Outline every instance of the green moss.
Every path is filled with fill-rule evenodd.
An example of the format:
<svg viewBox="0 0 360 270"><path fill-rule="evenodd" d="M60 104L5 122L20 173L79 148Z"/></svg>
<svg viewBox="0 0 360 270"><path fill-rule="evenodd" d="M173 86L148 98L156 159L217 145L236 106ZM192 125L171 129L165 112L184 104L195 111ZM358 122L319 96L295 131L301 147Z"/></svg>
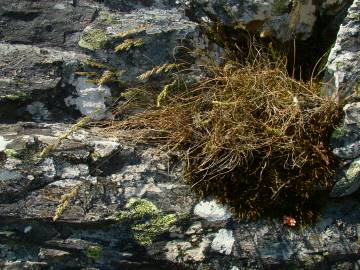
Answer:
<svg viewBox="0 0 360 270"><path fill-rule="evenodd" d="M11 94L0 96L0 100L16 101L23 100L28 96L25 93L21 92L16 92Z"/></svg>
<svg viewBox="0 0 360 270"><path fill-rule="evenodd" d="M103 48L109 40L110 38L105 32L104 30L98 29L91 29L91 30L84 32L79 42L79 46L93 51Z"/></svg>
<svg viewBox="0 0 360 270"><path fill-rule="evenodd" d="M360 161L356 161L352 162L350 166L346 171L346 175L347 179L353 179L359 174L360 168Z"/></svg>
<svg viewBox="0 0 360 270"><path fill-rule="evenodd" d="M333 132L331 134L331 138L334 139L339 139L345 135L346 135L346 131L345 127L342 126L340 127L335 128Z"/></svg>
<svg viewBox="0 0 360 270"><path fill-rule="evenodd" d="M272 7L272 13L275 15L281 15L287 12L288 10L289 5L290 1L288 0L275 0Z"/></svg>
<svg viewBox="0 0 360 270"><path fill-rule="evenodd" d="M5 149L4 152L5 153L7 157L15 157L19 154L13 149Z"/></svg>
<svg viewBox="0 0 360 270"><path fill-rule="evenodd" d="M120 221L127 221L131 223L131 228L134 234L134 238L140 245L145 246L151 245L153 240L156 236L169 230L171 225L176 222L176 216L173 214L163 214L153 203L145 199L131 198L125 207L126 210L120 212L118 216Z"/></svg>
<svg viewBox="0 0 360 270"><path fill-rule="evenodd" d="M86 248L85 253L87 257L92 259L95 260L99 259L99 258L101 255L103 248L100 246L95 245L91 245Z"/></svg>

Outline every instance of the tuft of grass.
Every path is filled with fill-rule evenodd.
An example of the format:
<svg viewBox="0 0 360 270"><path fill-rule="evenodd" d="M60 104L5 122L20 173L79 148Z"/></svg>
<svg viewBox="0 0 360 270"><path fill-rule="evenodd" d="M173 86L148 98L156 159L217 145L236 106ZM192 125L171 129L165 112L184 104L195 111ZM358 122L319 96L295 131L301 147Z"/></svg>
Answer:
<svg viewBox="0 0 360 270"><path fill-rule="evenodd" d="M84 64L89 67L97 69L102 69L109 68L109 66L105 64L98 62L92 59L88 59L84 61Z"/></svg>
<svg viewBox="0 0 360 270"><path fill-rule="evenodd" d="M145 31L148 27L145 25L141 25L135 28L130 29L126 31L120 32L115 35L117 37L125 38L126 37L139 34Z"/></svg>
<svg viewBox="0 0 360 270"><path fill-rule="evenodd" d="M124 40L121 44L117 45L114 50L117 52L127 51L131 48L134 47L138 47L144 45L145 43L143 39L139 38L140 39L128 39Z"/></svg>
<svg viewBox="0 0 360 270"><path fill-rule="evenodd" d="M100 86L101 86L107 83L108 82L112 81L117 78L116 77L116 76L114 72L107 70L105 71L104 71L100 78L97 81L97 85Z"/></svg>
<svg viewBox="0 0 360 270"><path fill-rule="evenodd" d="M176 68L178 68L182 65L174 63L168 64L170 63L165 63L165 64L158 66L156 66L150 70L147 71L139 76L138 75L138 79L143 80L147 79L155 75L162 73L166 73Z"/></svg>
<svg viewBox="0 0 360 270"><path fill-rule="evenodd" d="M58 220L61 216L62 214L69 205L71 200L76 197L80 189L80 186L78 185L71 189L70 192L67 193L62 195L61 198L60 202L55 211L55 213L52 219L54 222Z"/></svg>
<svg viewBox="0 0 360 270"><path fill-rule="evenodd" d="M232 62L222 67L209 66L204 68L204 72L207 76L181 93L168 99L168 103L140 114L114 125L114 129L141 129L141 136L135 137L140 140L164 143L173 149L182 150L186 164L185 179L200 196L212 196L229 205L237 217L254 219L264 215L290 215L300 220L310 220L318 209L318 195L331 187L337 161L329 150L328 141L332 130L338 123L342 116L341 107L333 99L319 95L322 85L311 80L307 82L295 79L287 73L286 60L277 57L276 61L272 60L271 53L261 48L254 48L247 59L240 63ZM150 72L144 78L156 72Z"/></svg>
<svg viewBox="0 0 360 270"><path fill-rule="evenodd" d="M160 107L162 102L168 95L169 90L175 86L178 81L176 80L175 80L169 84L167 84L164 86L162 90L157 97L156 101L157 107Z"/></svg>
<svg viewBox="0 0 360 270"><path fill-rule="evenodd" d="M89 115L82 118L76 123L70 127L70 129L65 132L61 135L58 138L56 142L52 144L48 144L41 152L35 155L34 160L35 163L39 163L46 157L54 150L62 144L69 136L82 127L87 124L91 120L93 115ZM96 112L92 114L95 114L99 111L96 111Z"/></svg>

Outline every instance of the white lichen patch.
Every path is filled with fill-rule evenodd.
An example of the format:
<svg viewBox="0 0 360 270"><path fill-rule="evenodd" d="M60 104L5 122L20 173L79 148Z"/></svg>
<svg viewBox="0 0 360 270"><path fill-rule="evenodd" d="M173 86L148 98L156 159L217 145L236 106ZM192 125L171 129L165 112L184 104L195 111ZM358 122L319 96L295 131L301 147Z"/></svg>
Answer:
<svg viewBox="0 0 360 270"><path fill-rule="evenodd" d="M205 258L205 252L206 250L209 246L211 242L209 238L210 237L203 237L202 241L196 247L189 249L184 252L184 260L187 261L192 261L199 262L204 260Z"/></svg>
<svg viewBox="0 0 360 270"><path fill-rule="evenodd" d="M62 3L58 3L56 4L51 8L58 10L62 10L66 9L66 6Z"/></svg>
<svg viewBox="0 0 360 270"><path fill-rule="evenodd" d="M227 207L224 206L219 204L214 200L210 200L212 201L202 201L197 204L194 209L194 214L212 222L217 221L224 221L230 218L232 216L231 215L228 211Z"/></svg>
<svg viewBox="0 0 360 270"><path fill-rule="evenodd" d="M180 256L184 251L189 249L192 247L191 243L185 241L181 241L175 240L176 241L171 241L167 243L164 249L166 258L167 260L175 263L177 262L181 262L182 260L182 258Z"/></svg>
<svg viewBox="0 0 360 270"><path fill-rule="evenodd" d="M54 162L55 161L51 158L45 158L41 164L39 166L43 174L46 178L52 179L54 178L56 174L56 170Z"/></svg>
<svg viewBox="0 0 360 270"><path fill-rule="evenodd" d="M94 147L94 151L92 155L91 156L94 161L95 161L100 158L102 158L108 156L116 150L117 150L120 145L119 143L115 141L111 141L107 140L108 141L94 141L93 143Z"/></svg>
<svg viewBox="0 0 360 270"><path fill-rule="evenodd" d="M7 140L2 136L0 136L0 151L3 151L7 148L5 147L13 141L11 140Z"/></svg>
<svg viewBox="0 0 360 270"><path fill-rule="evenodd" d="M82 183L82 181L72 180L60 180L53 182L50 184L49 183L49 187L54 186L56 187L67 188L78 186Z"/></svg>
<svg viewBox="0 0 360 270"><path fill-rule="evenodd" d="M89 170L88 165L84 164L72 165L68 164L59 170L58 175L59 176L63 179L72 179L77 178L81 176L85 176L89 174Z"/></svg>
<svg viewBox="0 0 360 270"><path fill-rule="evenodd" d="M218 252L226 255L230 255L232 251L232 250L235 240L233 236L233 232L230 230L223 229L219 230L211 244L211 248L214 250Z"/></svg>
<svg viewBox="0 0 360 270"><path fill-rule="evenodd" d="M93 83L87 81L87 78L81 77L76 79L73 83L76 89L76 97L72 96L67 97L64 101L67 106L75 105L82 115L87 116L92 116L93 119L98 120L106 118L106 102L107 98L111 97L111 92L108 86L99 86Z"/></svg>
<svg viewBox="0 0 360 270"><path fill-rule="evenodd" d="M205 253L206 249L210 246L211 241L210 241L209 237L205 236L200 243L193 245L190 242L178 240L171 241L167 243L164 249L167 260L177 263L182 262L202 262L205 258Z"/></svg>

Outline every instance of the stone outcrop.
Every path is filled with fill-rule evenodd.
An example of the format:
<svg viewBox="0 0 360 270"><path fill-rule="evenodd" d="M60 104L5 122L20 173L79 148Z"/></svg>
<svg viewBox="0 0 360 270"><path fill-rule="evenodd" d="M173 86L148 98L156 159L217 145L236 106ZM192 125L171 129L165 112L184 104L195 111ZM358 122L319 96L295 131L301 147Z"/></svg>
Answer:
<svg viewBox="0 0 360 270"><path fill-rule="evenodd" d="M360 263L360 231L359 170L359 108L357 98L344 107L346 114L343 126L336 129L333 135L334 153L344 161L333 196L342 198L329 199L316 223L295 229L285 226L281 220L237 221L226 207L209 198L200 200L183 181L182 176L184 165L176 153L165 152L154 145L135 143L120 138L132 136L132 131L122 131L116 136L96 127L85 128L75 122L85 116L100 119L110 117L108 107L126 87L142 85L139 75L157 66L169 63L185 63L190 66L200 60L188 54L188 48L200 48L219 58L221 49L209 41L201 32L198 22L211 23L216 17L222 23L241 27L287 41L293 34L304 39L312 35L313 28L319 16L333 16L335 29L351 2L347 1L324 1L320 6L312 1L239 1L108 0L102 1L86 0L22 1L3 0L0 4L0 155L0 269L145 269L185 269L210 270L265 269L356 269ZM332 50L327 67L329 76L335 76L337 89L348 96L348 87L358 84L358 70L359 1L355 0L341 26L335 46ZM161 75L145 82L155 86L169 79ZM110 84L98 82L110 78Z"/></svg>
<svg viewBox="0 0 360 270"><path fill-rule="evenodd" d="M40 160L36 159L36 155L42 147L56 143L60 135L67 132L70 125L19 123L15 125L0 125L1 140L6 156L1 159L0 204L0 223L2 268L9 269L18 265L33 264L30 269L45 269L50 266L59 269L94 267L101 269L117 269L121 267L128 269L151 269L159 264L164 264L164 269L232 269L268 268L295 264L310 268L317 268L338 265L336 269L341 269L344 260L351 270L359 258L360 247L359 242L360 202L349 198L329 203L317 224L306 228L295 230L286 227L278 221L269 219L256 222L237 222L225 207L212 200L199 201L181 180L182 164L175 155L170 155L151 146L131 144L115 138L100 136L99 130L76 130L65 140L61 146Z"/></svg>
<svg viewBox="0 0 360 270"><path fill-rule="evenodd" d="M346 17L339 30L337 39L330 53L328 60L325 80L327 84L323 90L329 95L333 95L346 104L343 109L345 114L343 122L333 133L334 154L344 160L344 168L339 174L339 180L335 186L332 193L333 196L346 196L356 191L360 186L360 169L359 165L360 147L360 139L359 135L360 127L360 106L359 102L360 78L360 41L359 37L360 25L359 21L360 5L360 1L355 0L349 9Z"/></svg>
<svg viewBox="0 0 360 270"><path fill-rule="evenodd" d="M271 0L259 1L213 0L206 1L200 0L184 0L183 2L189 15L200 22L219 22L226 25L236 26L251 32L260 32L263 37L274 37L284 42L296 38L305 40L311 36L314 30L315 25L322 17L331 16L327 18L326 24L330 26L333 24L338 24L338 18L333 15L338 15L342 16L342 11L347 8L351 1L344 0L334 1L331 0L318 2L310 0Z"/></svg>

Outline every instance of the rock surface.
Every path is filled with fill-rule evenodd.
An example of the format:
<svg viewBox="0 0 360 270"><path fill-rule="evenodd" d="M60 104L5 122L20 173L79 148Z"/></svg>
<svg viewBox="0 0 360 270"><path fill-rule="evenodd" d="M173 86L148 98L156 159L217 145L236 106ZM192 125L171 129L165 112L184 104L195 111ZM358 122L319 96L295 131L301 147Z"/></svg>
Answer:
<svg viewBox="0 0 360 270"><path fill-rule="evenodd" d="M190 66L197 61L183 49L183 45L209 50L211 45L201 32L198 22L209 22L215 15L224 23L254 29L285 41L293 34L305 39L311 35L317 16L338 16L351 1L323 1L321 7L304 0L296 7L297 1L237 1L223 0L205 1L141 0L131 1L113 0L97 1L87 0L21 1L3 0L0 4L0 101L0 269L145 269L187 269L210 270L267 269L356 269L360 263L360 202L358 193L348 196L359 184L359 159L360 149L358 99L344 107L346 114L343 126L338 128L333 135L335 153L344 160L344 166L333 194L338 198L329 200L316 224L294 229L285 226L279 220L265 219L256 222L235 220L226 206L220 205L210 198L199 200L182 180L183 165L176 153L161 152L155 145L137 144L110 135L98 128L84 128L75 121L86 115L96 119L108 117L108 105L128 86L141 85L140 74L162 64L187 62ZM359 33L357 16L359 1L355 0L340 30L337 42L329 59L328 70L332 69L334 61L343 54L357 55L359 48L357 41ZM356 83L359 76L355 61L345 63L339 72L346 75L338 85ZM167 80L165 75L152 78L146 82L154 86ZM115 52L115 48L127 42L130 47ZM208 51L219 58L221 49ZM135 45L126 40L138 41Z"/></svg>
<svg viewBox="0 0 360 270"><path fill-rule="evenodd" d="M159 263L154 259L173 265L164 267L180 267L192 269L230 269L235 266L241 269L267 268L297 263L305 267L324 267L345 261L356 263L360 253L359 233L360 215L360 201L349 198L329 203L318 223L312 226L295 230L285 227L277 220L264 220L256 222L236 222L226 208L211 200L198 201L188 186L181 182L182 164L178 159L151 146L126 143L115 138L100 136L97 129L80 129L71 134L58 149L39 160L34 158L41 148L56 142L60 134L68 130L70 125L54 124L19 123L15 125L0 125L0 131L7 155L2 160L0 188L0 211L1 257L3 265L10 265L18 261L36 262L37 267L63 269L89 266L101 269L117 269L121 267L134 270L142 264L145 270Z"/></svg>
<svg viewBox="0 0 360 270"><path fill-rule="evenodd" d="M247 0L243 1L229 0L211 0L207 1L199 0L184 0L183 2L189 15L201 22L220 22L226 25L236 25L251 32L258 32L264 36L270 36L282 41L287 41L291 40L295 37L305 40L312 35L316 22L322 16L333 16L328 18L326 24L331 26L332 22L336 23L336 18L332 15L337 15L342 10L348 6L351 1L345 0L334 1L330 0L326 1L298 0Z"/></svg>
<svg viewBox="0 0 360 270"><path fill-rule="evenodd" d="M323 89L327 94L336 96L340 100L344 101L347 103L344 107L344 119L342 125L333 132L333 136L334 154L345 160L345 169L339 173L339 179L332 192L332 196L346 196L356 191L360 186L360 176L358 166L358 159L360 155L360 105L359 101L360 69L360 40L359 36L360 30L359 16L360 12L360 1L355 0L349 9L346 17L339 30L336 42L329 55L325 79L328 85Z"/></svg>

